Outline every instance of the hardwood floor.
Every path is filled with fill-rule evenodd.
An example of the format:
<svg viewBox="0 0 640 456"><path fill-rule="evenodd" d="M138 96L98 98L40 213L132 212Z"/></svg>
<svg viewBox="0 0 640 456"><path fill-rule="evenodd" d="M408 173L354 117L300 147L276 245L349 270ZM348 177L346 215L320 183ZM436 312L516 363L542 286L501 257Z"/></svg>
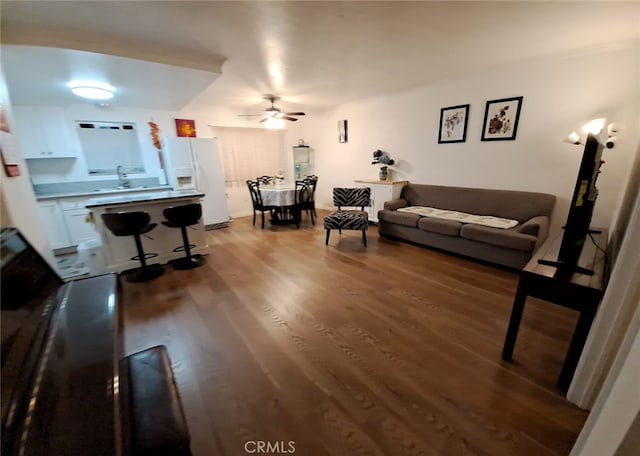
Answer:
<svg viewBox="0 0 640 456"><path fill-rule="evenodd" d="M374 226L368 232L368 248L363 248L360 232L332 233L329 247L325 247L321 210L320 219L313 228L305 216L302 226L252 227L251 217L234 220L228 229L207 232L211 252L204 267L190 271L170 270L153 282L132 284L122 281L126 353L131 353L160 343L168 347L191 432L194 456L257 454L258 441L269 442L270 454L333 455L568 455L588 413L568 403L555 385L577 317L571 310L532 299L528 300L512 364L501 361L501 352L518 278L518 274L401 242L380 238Z"/></svg>

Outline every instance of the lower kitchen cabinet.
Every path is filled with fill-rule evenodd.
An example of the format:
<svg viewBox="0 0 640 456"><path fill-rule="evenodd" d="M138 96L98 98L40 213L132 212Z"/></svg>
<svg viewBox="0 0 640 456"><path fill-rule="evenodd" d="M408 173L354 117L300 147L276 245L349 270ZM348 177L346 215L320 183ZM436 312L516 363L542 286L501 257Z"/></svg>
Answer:
<svg viewBox="0 0 640 456"><path fill-rule="evenodd" d="M45 233L52 249L58 249L70 247L72 245L70 239L62 212L58 203L54 201L49 202L42 202L38 203L38 209L44 228Z"/></svg>
<svg viewBox="0 0 640 456"><path fill-rule="evenodd" d="M90 215L90 211L86 209L72 209L70 210L63 210L64 219L70 238L71 244L76 246L82 242L94 239L99 239L99 234L96 230L94 224L88 222L88 216Z"/></svg>
<svg viewBox="0 0 640 456"><path fill-rule="evenodd" d="M399 198L403 187L409 182L405 181L386 181L362 179L354 181L360 185L358 186L371 188L371 206L365 209L368 213L369 221L371 222L378 223L378 211L384 209L384 202Z"/></svg>
<svg viewBox="0 0 640 456"><path fill-rule="evenodd" d="M72 246L76 246L81 243L93 239L99 239L100 236L95 227L95 225L90 218L91 211L84 206L89 198L66 198L59 201L65 223L69 237Z"/></svg>

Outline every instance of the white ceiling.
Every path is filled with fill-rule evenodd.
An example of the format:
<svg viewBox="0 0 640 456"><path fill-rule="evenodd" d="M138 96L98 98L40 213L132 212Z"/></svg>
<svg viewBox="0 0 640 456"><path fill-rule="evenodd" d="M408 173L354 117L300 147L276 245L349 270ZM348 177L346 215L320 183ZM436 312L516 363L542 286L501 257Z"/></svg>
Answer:
<svg viewBox="0 0 640 456"><path fill-rule="evenodd" d="M261 99L265 93L281 95L280 107L287 110L324 109L340 103L421 85L447 77L533 60L563 57L624 47L638 47L640 36L640 2L329 2L97 1L1 1L2 22L3 66L13 103L22 103L45 99L52 104L58 96L66 105L71 99L62 83L76 71L101 75L120 90L112 104L162 109L179 109L191 101L190 107L224 106L244 113L269 104ZM56 46L111 55L93 55L58 49L30 49L6 44Z"/></svg>
<svg viewBox="0 0 640 456"><path fill-rule="evenodd" d="M216 80L218 74L210 72L127 58L76 50L18 45L5 45L2 50L2 63L12 102L17 104L60 105L65 106L79 102L79 98L72 94L66 83L72 80L94 80L106 82L116 88L113 103L120 106L156 109L179 110L194 99Z"/></svg>

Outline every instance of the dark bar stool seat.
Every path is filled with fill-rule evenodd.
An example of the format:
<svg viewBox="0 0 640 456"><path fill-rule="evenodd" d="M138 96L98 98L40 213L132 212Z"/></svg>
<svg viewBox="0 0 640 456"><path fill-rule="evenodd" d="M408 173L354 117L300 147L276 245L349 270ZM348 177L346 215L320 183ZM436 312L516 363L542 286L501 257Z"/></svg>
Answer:
<svg viewBox="0 0 640 456"><path fill-rule="evenodd" d="M159 256L155 253L145 253L142 244L140 236L149 232L154 229L157 225L156 223L150 223L150 217L147 212L139 211L134 211L130 212L108 213L102 215L103 220L108 229L116 236L133 236L135 240L137 255L130 258L141 262L141 267L128 271L124 273L128 282L142 282L152 280L160 276L164 273L164 269L160 264L147 265L146 260Z"/></svg>
<svg viewBox="0 0 640 456"><path fill-rule="evenodd" d="M192 269L201 266L205 263L205 260L200 254L192 255L191 250L195 245L189 243L186 227L198 224L202 215L202 208L200 203L189 204L171 207L164 209L163 214L167 220L162 222L165 226L173 228L180 228L184 245L174 248L173 252L185 251L185 257L170 261L174 268L180 270Z"/></svg>

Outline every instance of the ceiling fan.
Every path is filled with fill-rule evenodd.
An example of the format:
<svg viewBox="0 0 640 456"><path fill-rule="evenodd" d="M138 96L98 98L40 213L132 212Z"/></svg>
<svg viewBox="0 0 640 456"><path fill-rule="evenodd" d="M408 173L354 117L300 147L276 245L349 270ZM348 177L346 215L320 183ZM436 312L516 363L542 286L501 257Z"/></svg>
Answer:
<svg viewBox="0 0 640 456"><path fill-rule="evenodd" d="M283 119L291 121L295 121L299 120L294 116L303 116L306 114L303 112L283 112L278 108L274 106L274 102L281 98L276 96L271 95L267 95L262 98L271 102L271 106L265 109L262 114L252 114L240 115L238 116L251 117L260 116L264 117L258 122L264 122L271 118L279 119Z"/></svg>

